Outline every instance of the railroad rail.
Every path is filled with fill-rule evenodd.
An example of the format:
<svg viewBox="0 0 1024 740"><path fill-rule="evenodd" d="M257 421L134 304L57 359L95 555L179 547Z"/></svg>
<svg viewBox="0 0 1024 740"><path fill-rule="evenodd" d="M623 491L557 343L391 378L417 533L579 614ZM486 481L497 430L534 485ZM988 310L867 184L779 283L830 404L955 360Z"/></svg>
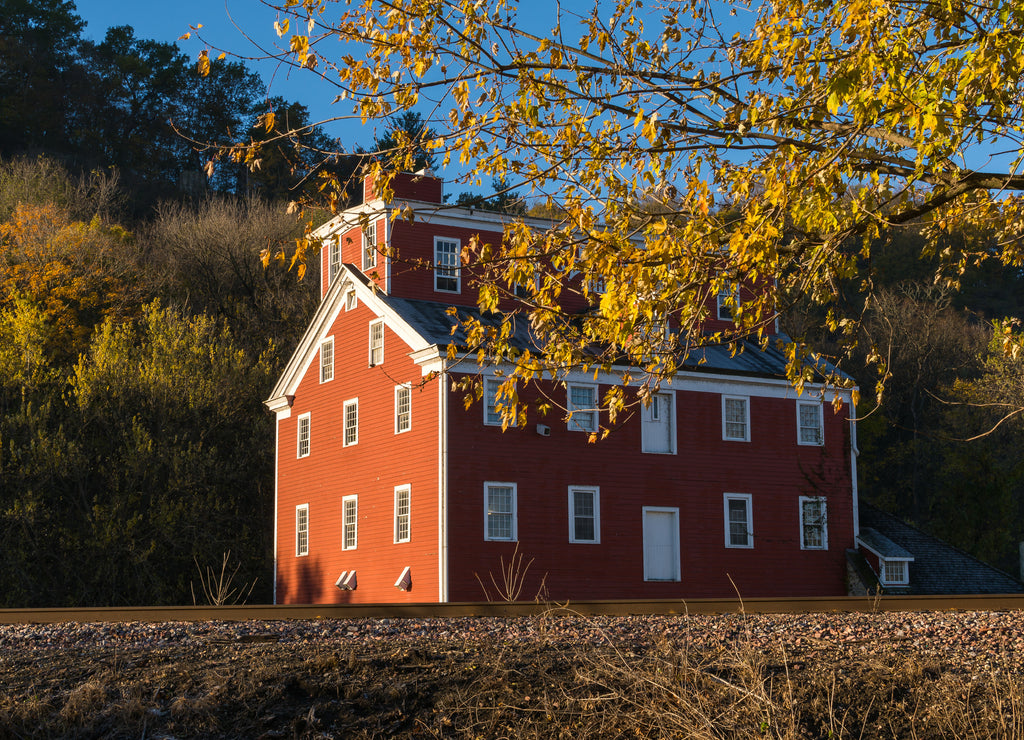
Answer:
<svg viewBox="0 0 1024 740"><path fill-rule="evenodd" d="M453 603L185 606L0 609L0 624L20 624L74 622L143 622L353 619L358 618L447 618L469 616L519 617L553 612L566 614L624 616L639 615L738 613L794 613L909 611L1004 611L1024 609L1024 594L992 595L845 597L660 600L629 601L525 602L465 602Z"/></svg>

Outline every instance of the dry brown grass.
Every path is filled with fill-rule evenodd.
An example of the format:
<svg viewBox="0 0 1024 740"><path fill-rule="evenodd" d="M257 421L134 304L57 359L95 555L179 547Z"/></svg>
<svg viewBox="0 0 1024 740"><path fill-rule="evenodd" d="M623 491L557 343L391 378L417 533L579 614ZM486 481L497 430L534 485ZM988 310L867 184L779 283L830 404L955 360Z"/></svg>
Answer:
<svg viewBox="0 0 1024 740"><path fill-rule="evenodd" d="M483 738L769 738L780 740L811 738L1024 738L1024 678L1009 654L984 671L965 670L939 652L925 654L902 643L842 646L822 644L798 650L758 642L742 629L729 647L699 651L687 637L641 642L608 638L588 641L559 639L552 620L545 616L534 623L534 638L513 642L477 640L327 641L320 643L246 643L212 639L205 645L144 650L7 651L0 659L0 737L192 737Z"/></svg>

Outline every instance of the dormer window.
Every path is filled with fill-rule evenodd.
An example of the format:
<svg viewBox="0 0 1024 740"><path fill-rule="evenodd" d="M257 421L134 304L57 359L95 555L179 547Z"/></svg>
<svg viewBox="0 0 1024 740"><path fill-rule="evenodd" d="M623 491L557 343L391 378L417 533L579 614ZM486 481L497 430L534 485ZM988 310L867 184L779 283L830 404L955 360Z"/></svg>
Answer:
<svg viewBox="0 0 1024 740"><path fill-rule="evenodd" d="M717 295L716 301L717 307L717 315L718 319L728 321L733 321L733 311L740 306L740 295L738 286L728 282Z"/></svg>
<svg viewBox="0 0 1024 740"><path fill-rule="evenodd" d="M879 578L882 584L890 586L895 585L909 585L909 563L905 560L897 560L880 558L879 562L880 568Z"/></svg>

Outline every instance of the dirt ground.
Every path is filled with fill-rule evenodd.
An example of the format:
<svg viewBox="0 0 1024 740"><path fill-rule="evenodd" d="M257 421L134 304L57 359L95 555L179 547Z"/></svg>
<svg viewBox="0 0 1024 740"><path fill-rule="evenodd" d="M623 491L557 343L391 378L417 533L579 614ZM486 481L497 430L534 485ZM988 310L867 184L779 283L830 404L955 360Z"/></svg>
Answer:
<svg viewBox="0 0 1024 740"><path fill-rule="evenodd" d="M940 629L903 637L890 624L881 638L834 639L817 624L800 637L768 639L763 631L740 630L718 639L682 640L654 627L641 635L595 640L562 625L540 623L514 638L446 631L443 638L414 632L374 638L282 639L280 632L210 632L183 644L120 644L114 639L55 646L49 638L0 640L0 738L359 738L682 737L705 738L999 738L1024 737L1024 680L1015 642L973 653L969 639L952 640Z"/></svg>

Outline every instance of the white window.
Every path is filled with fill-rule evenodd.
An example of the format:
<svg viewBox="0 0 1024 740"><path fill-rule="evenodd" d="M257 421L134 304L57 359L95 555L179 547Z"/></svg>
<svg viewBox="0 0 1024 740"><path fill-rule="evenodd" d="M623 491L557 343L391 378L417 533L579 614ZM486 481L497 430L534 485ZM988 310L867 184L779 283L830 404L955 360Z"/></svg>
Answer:
<svg viewBox="0 0 1024 740"><path fill-rule="evenodd" d="M303 458L310 455L311 419L311 413L306 413L298 417L297 442L297 458Z"/></svg>
<svg viewBox="0 0 1024 740"><path fill-rule="evenodd" d="M516 483L505 483L489 482L484 485L485 540L492 540L515 541L517 537L516 493Z"/></svg>
<svg viewBox="0 0 1024 740"><path fill-rule="evenodd" d="M751 494L725 493L724 499L725 546L731 548L753 548L751 505Z"/></svg>
<svg viewBox="0 0 1024 740"><path fill-rule="evenodd" d="M356 308L358 304L358 300L356 294L354 290L349 290L346 294L345 309L347 312Z"/></svg>
<svg viewBox="0 0 1024 740"><path fill-rule="evenodd" d="M296 506L296 557L307 556L309 553L309 508L308 504Z"/></svg>
<svg viewBox="0 0 1024 740"><path fill-rule="evenodd" d="M363 231L362 238L362 268L364 272L371 269L375 268L377 264L376 222L370 222Z"/></svg>
<svg viewBox="0 0 1024 740"><path fill-rule="evenodd" d="M909 574L908 561L904 560L893 560L880 558L880 580L883 585L905 585L909 584Z"/></svg>
<svg viewBox="0 0 1024 740"><path fill-rule="evenodd" d="M369 366L374 367L383 363L384 359L384 323L383 318L369 322Z"/></svg>
<svg viewBox="0 0 1024 740"><path fill-rule="evenodd" d="M739 288L729 283L718 293L716 299L718 319L731 321L733 318L733 311L740 306L740 297Z"/></svg>
<svg viewBox="0 0 1024 740"><path fill-rule="evenodd" d="M334 280L339 273L341 268L341 246L338 239L333 239L328 246L328 268L329 284L333 284Z"/></svg>
<svg viewBox="0 0 1024 740"><path fill-rule="evenodd" d="M584 385L568 384L568 409L570 416L568 424L568 428L573 431L596 432L598 428L597 387L590 385Z"/></svg>
<svg viewBox="0 0 1024 740"><path fill-rule="evenodd" d="M454 239L437 237L434 241L434 269L435 291L449 292L460 293L460 267L461 249L460 242Z"/></svg>
<svg viewBox="0 0 1024 740"><path fill-rule="evenodd" d="M498 399L499 391L505 380L504 378L488 377L483 380L484 425L502 426L502 419L501 408L507 402L511 403L511 399ZM516 426L516 421L514 417L509 421L509 426Z"/></svg>
<svg viewBox="0 0 1024 740"><path fill-rule="evenodd" d="M356 549L357 545L358 513L358 497L355 495L349 495L342 498L343 513L342 532L342 549L347 550Z"/></svg>
<svg viewBox="0 0 1024 740"><path fill-rule="evenodd" d="M343 446L346 447L357 444L358 440L358 399L353 399L345 402L343 407L344 431Z"/></svg>
<svg viewBox="0 0 1024 740"><path fill-rule="evenodd" d="M723 396L722 405L723 440L735 441L749 441L749 399L745 397Z"/></svg>
<svg viewBox="0 0 1024 740"><path fill-rule="evenodd" d="M411 386L408 384L403 384L395 387L395 432L396 434L408 431L411 427Z"/></svg>
<svg viewBox="0 0 1024 740"><path fill-rule="evenodd" d="M799 499L801 528L800 541L801 549L827 549L827 516L826 501L824 497L801 497Z"/></svg>
<svg viewBox="0 0 1024 740"><path fill-rule="evenodd" d="M797 402L798 418L798 444L803 445L815 445L819 446L823 444L823 413L822 404L818 402Z"/></svg>
<svg viewBox="0 0 1024 740"><path fill-rule="evenodd" d="M600 524L599 487L569 487L569 541L573 543L600 543Z"/></svg>
<svg viewBox="0 0 1024 740"><path fill-rule="evenodd" d="M643 522L642 531L645 581L681 581L681 559L679 533L679 509L675 507L642 507Z"/></svg>
<svg viewBox="0 0 1024 740"><path fill-rule="evenodd" d="M322 342L320 348L320 382L323 383L332 380L334 376L334 341L333 337L329 337Z"/></svg>
<svg viewBox="0 0 1024 740"><path fill-rule="evenodd" d="M409 542L411 537L410 508L411 490L409 485L401 486L395 488L394 510L394 542L397 543Z"/></svg>
<svg viewBox="0 0 1024 740"><path fill-rule="evenodd" d="M669 393L657 393L651 395L649 405L641 408L642 453L675 454L675 444L675 415L673 411L673 395Z"/></svg>

